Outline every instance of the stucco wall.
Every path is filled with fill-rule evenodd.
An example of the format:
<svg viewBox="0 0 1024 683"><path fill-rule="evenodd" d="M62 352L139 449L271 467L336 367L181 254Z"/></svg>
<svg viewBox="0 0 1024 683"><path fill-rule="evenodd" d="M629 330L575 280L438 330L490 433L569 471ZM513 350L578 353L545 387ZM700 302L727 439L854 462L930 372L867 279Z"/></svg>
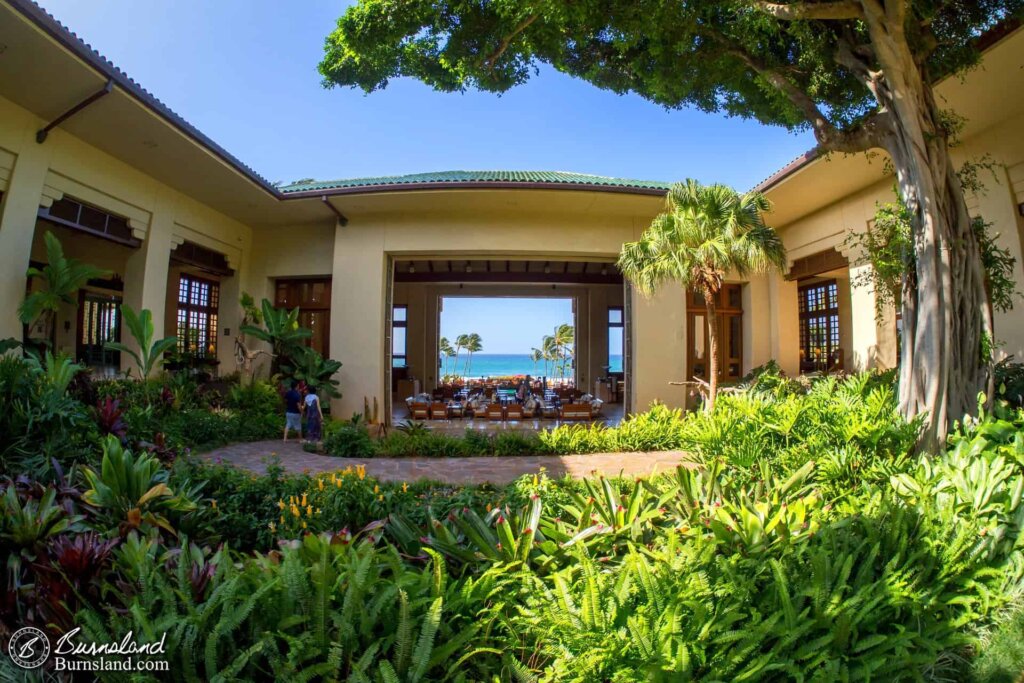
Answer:
<svg viewBox="0 0 1024 683"><path fill-rule="evenodd" d="M237 327L239 316L237 301L237 281L247 276L252 240L250 228L163 184L123 162L87 144L57 127L42 145L35 142L35 132L46 123L6 99L0 97L0 189L5 190L0 210L0 337L22 335L16 311L25 291L25 274L30 258L39 258L36 224L37 209L67 195L127 218L142 246L115 258L124 249L106 240L78 234L68 241L69 253L107 267L113 267L125 278L124 299L128 305L152 310L157 337L174 332L166 328L169 255L175 246L187 240L224 254L239 276L223 284L220 327ZM223 368L233 369L231 346L221 341L219 354Z"/></svg>

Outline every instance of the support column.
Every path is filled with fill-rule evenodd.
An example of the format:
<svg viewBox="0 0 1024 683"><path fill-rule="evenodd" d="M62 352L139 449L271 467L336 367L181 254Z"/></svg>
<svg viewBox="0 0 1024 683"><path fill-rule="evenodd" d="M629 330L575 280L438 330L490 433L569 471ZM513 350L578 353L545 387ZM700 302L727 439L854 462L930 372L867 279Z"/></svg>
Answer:
<svg viewBox="0 0 1024 683"><path fill-rule="evenodd" d="M18 316L17 309L25 297L26 285L26 272L29 266L38 211L42 200L42 192L50 161L52 145L40 145L35 142L34 134L24 140L16 160L11 177L0 208L0 339L12 337L21 341L23 328Z"/></svg>
<svg viewBox="0 0 1024 683"><path fill-rule="evenodd" d="M646 412L655 399L671 407L686 407L690 386L669 385L669 382L683 382L691 379L687 365L687 326L686 291L676 284L665 284L652 298L646 298L634 290L632 312L633 348L632 406L626 407L637 412Z"/></svg>
<svg viewBox="0 0 1024 683"><path fill-rule="evenodd" d="M797 282L786 280L783 273L772 272L767 277L767 281L771 310L770 315L771 355L786 374L792 377L800 374L800 356L798 298Z"/></svg>
<svg viewBox="0 0 1024 683"><path fill-rule="evenodd" d="M217 355L220 362L219 373L224 374L232 372L236 369L236 364L234 352L234 339L241 321L241 310L240 301L242 289L241 283L247 275L248 255L244 253L241 262L235 265L235 272L231 277L223 278L220 283L220 294L218 310L218 326ZM169 333L175 332L170 329Z"/></svg>
<svg viewBox="0 0 1024 683"><path fill-rule="evenodd" d="M383 231L357 228L350 224L346 227L337 224L334 245L331 315L330 357L343 363L338 375L343 398L332 400L332 414L344 417L363 411L365 397L372 407L375 396L379 404L380 418L384 421L390 414L391 406L382 405L386 394L384 384L384 308L386 281L386 255L384 251Z"/></svg>
<svg viewBox="0 0 1024 683"><path fill-rule="evenodd" d="M173 230L174 220L172 206L163 198L158 198L148 231L141 246L130 255L126 262L124 284L124 304L138 312L146 308L151 312L154 328L154 339L161 339L175 331L165 329L169 260L173 244ZM134 348L135 341L123 326L122 331L122 342ZM122 371L133 367L133 360L126 354L121 354Z"/></svg>

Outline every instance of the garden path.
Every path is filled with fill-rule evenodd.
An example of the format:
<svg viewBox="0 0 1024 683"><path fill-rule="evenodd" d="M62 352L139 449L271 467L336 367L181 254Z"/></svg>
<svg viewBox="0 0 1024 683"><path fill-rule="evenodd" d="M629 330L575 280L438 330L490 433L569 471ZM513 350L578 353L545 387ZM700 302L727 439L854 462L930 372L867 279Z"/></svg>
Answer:
<svg viewBox="0 0 1024 683"><path fill-rule="evenodd" d="M420 457L385 458L341 458L307 453L295 442L264 441L236 444L199 455L207 461L229 464L261 474L265 472L269 458L276 455L284 469L291 473L316 473L336 471L363 464L368 475L384 481L409 481L425 479L451 484L509 483L524 474L536 473L543 467L551 478L559 478L566 475L579 478L597 473L613 476L645 476L670 469L687 460L687 453L674 451L553 456L458 457L452 458Z"/></svg>

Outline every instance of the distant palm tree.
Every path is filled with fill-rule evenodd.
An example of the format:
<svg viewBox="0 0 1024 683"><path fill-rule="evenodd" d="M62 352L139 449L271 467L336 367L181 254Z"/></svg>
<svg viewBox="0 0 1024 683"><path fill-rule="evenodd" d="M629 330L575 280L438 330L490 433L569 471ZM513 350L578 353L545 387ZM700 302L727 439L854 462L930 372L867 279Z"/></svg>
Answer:
<svg viewBox="0 0 1024 683"><path fill-rule="evenodd" d="M620 270L645 296L650 296L665 282L679 283L685 290L699 292L704 298L708 322L709 392L706 410L713 410L717 392L718 366L716 302L725 276L730 273L740 276L753 272L765 272L773 267L781 269L785 266L785 251L781 240L775 231L763 222L763 213L771 208L766 196L757 192L739 193L725 185L704 185L690 179L672 186L666 198L666 210L655 218L637 241L624 244L618 262Z"/></svg>
<svg viewBox="0 0 1024 683"><path fill-rule="evenodd" d="M453 346L454 350L453 374L458 370L458 360L460 352L463 348L465 348L469 340L467 334L460 334L455 338Z"/></svg>
<svg viewBox="0 0 1024 683"><path fill-rule="evenodd" d="M483 350L482 339L480 335L474 332L466 335L466 342L465 347L468 353L465 371L466 377L470 376L470 372L473 353L479 352Z"/></svg>
<svg viewBox="0 0 1024 683"><path fill-rule="evenodd" d="M554 335L545 335L542 339L542 343L541 347L545 364L545 376L553 377L555 375L558 353Z"/></svg>
<svg viewBox="0 0 1024 683"><path fill-rule="evenodd" d="M570 359L574 358L574 327L566 322L557 327L554 336L554 341L558 356L560 365L560 376L564 377L570 364Z"/></svg>
<svg viewBox="0 0 1024 683"><path fill-rule="evenodd" d="M444 358L442 367L443 371L443 376L448 376L448 359L452 357L455 353L447 337L441 337L439 344L439 354Z"/></svg>
<svg viewBox="0 0 1024 683"><path fill-rule="evenodd" d="M537 348L531 348L530 360L534 363L534 375L537 375L537 367L539 362L544 359L544 354L542 350Z"/></svg>

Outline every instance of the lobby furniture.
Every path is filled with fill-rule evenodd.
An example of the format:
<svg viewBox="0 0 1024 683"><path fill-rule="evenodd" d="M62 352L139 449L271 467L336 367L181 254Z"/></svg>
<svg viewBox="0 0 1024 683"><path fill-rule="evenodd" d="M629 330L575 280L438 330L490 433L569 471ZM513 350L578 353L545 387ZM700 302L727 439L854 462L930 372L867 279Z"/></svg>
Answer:
<svg viewBox="0 0 1024 683"><path fill-rule="evenodd" d="M438 401L434 401L430 407L430 419L448 419L448 407L446 403Z"/></svg>
<svg viewBox="0 0 1024 683"><path fill-rule="evenodd" d="M410 405L410 415L412 420L424 420L429 419L430 405L422 402L415 402Z"/></svg>

